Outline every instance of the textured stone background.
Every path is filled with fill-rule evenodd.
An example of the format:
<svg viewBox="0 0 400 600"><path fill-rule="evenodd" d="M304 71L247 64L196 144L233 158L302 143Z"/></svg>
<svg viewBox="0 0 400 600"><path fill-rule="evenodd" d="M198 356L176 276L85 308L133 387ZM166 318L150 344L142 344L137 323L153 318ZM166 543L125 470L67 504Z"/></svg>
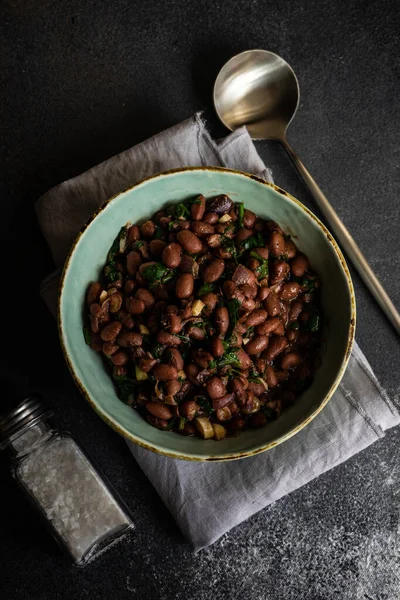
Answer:
<svg viewBox="0 0 400 600"><path fill-rule="evenodd" d="M363 453L242 524L210 548L194 555L143 474L136 466L123 441L101 422L83 401L71 381L59 349L55 325L37 295L39 282L52 268L51 258L35 222L33 205L38 196L57 183L183 119L202 107L216 136L224 133L211 111L211 89L216 74L226 59L238 51L258 46L280 53L293 67L300 80L302 99L289 139L352 232L394 300L400 307L399 174L400 79L399 54L400 13L398 0L296 2L251 0L186 2L182 1L94 0L3 0L0 6L0 233L3 263L2 281L1 407L13 396L39 390L56 406L58 422L76 435L130 506L137 527L134 536L82 571L73 568L62 558L7 475L4 463L0 467L2 510L0 514L0 598L5 600L46 599L205 599L220 597L232 600L397 600L400 596L400 461L397 429ZM399 341L355 275L358 310L357 339L384 386L399 401ZM313 207L286 155L277 144L259 142L256 148L273 169L276 182ZM38 338L46 350L37 352Z"/></svg>

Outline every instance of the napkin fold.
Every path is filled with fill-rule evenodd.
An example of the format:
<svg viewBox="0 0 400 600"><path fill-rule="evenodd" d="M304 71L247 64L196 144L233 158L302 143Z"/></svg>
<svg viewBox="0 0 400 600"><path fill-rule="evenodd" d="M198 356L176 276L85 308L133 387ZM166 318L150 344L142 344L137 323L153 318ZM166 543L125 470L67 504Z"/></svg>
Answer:
<svg viewBox="0 0 400 600"><path fill-rule="evenodd" d="M130 442L128 444L135 458L170 511L184 535L196 551L211 544L232 528L263 508L349 458L382 437L387 429L400 423L399 412L380 385L361 350L355 343L346 372L338 389L328 404L310 424L284 443L264 453L245 459L220 463L196 463L168 458L148 451ZM37 201L36 210L40 226L49 246L58 269L42 283L41 294L51 311L55 314L60 269L78 232L94 211L111 197L146 177L164 170L186 166L222 166L253 173L271 182L272 175L259 156L245 128L239 129L217 142L211 138L199 113L191 118L104 162L84 173L55 187Z"/></svg>

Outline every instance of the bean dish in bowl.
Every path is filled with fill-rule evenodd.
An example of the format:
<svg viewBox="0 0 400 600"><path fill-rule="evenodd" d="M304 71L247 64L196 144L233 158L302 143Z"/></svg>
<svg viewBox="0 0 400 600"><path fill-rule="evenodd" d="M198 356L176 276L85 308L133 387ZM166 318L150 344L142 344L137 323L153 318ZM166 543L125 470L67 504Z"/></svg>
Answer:
<svg viewBox="0 0 400 600"><path fill-rule="evenodd" d="M321 336L321 309L319 299L319 281L306 256L298 251L295 243L275 221L260 219L255 213L223 194L208 200L201 194L180 203L171 204L141 224L128 224L121 229L110 250L100 280L91 284L87 293L88 321L84 336L92 349L103 354L106 366L115 383L119 397L134 408L153 426L185 435L198 435L205 439L223 440L227 435L239 435L243 429L261 427L273 420L309 386L320 360Z"/></svg>
<svg viewBox="0 0 400 600"><path fill-rule="evenodd" d="M309 210L283 190L247 174L214 168L189 168L152 177L110 200L83 228L72 249L63 273L59 301L59 324L61 340L68 365L83 394L99 415L121 434L145 448L177 458L193 460L222 460L244 457L272 448L303 428L320 412L338 385L348 361L354 335L355 307L351 280L343 256L328 231Z"/></svg>

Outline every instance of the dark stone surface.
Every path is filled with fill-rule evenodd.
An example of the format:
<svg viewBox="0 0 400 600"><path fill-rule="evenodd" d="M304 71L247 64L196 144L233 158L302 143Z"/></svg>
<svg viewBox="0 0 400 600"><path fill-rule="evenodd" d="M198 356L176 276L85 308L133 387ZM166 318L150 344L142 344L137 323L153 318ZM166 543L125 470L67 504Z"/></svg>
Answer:
<svg viewBox="0 0 400 600"><path fill-rule="evenodd" d="M101 1L3 0L0 9L0 105L2 296L2 345L0 375L5 378L0 401L3 409L14 392L18 397L34 389L42 392L56 407L59 424L71 430L90 452L132 510L137 529L130 541L121 543L85 570L74 569L60 556L1 465L0 562L0 597L5 600L44 599L195 599L210 598L288 600L396 600L400 595L399 525L400 489L398 431L394 430L374 446L242 524L210 548L194 555L143 474L134 462L123 441L95 416L76 391L62 359L54 323L38 296L39 281L52 269L51 257L40 234L33 211L34 202L46 189L204 108L215 135L224 134L211 110L211 87L219 67L234 53L254 46L280 52L293 67L300 80L302 99L298 114L290 130L290 140L355 237L396 304L400 306L399 264L400 260L398 202L400 189L398 132L400 127L399 8L397 0L275 2L255 0L184 2ZM357 339L385 388L399 400L399 341L355 275L358 310ZM281 148L273 143L257 143L258 151L273 169L276 182L312 207L303 186Z"/></svg>

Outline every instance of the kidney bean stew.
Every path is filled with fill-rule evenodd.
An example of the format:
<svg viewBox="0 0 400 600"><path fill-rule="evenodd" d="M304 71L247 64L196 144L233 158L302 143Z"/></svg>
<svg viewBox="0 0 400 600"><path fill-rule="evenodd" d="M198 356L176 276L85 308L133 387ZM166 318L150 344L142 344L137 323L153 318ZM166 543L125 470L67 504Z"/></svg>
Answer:
<svg viewBox="0 0 400 600"><path fill-rule="evenodd" d="M85 339L92 349L103 354L121 400L136 409L152 426L186 435L199 435L203 438L221 440L227 435L236 435L248 427L260 427L277 418L284 407L289 405L310 385L314 371L319 366L321 339L321 310L319 298L319 280L306 257L276 222L262 219L224 194L208 201L200 195L186 202L171 205L140 225L125 225L121 230L110 249L100 281L91 284L87 293L88 327L84 328Z"/></svg>

